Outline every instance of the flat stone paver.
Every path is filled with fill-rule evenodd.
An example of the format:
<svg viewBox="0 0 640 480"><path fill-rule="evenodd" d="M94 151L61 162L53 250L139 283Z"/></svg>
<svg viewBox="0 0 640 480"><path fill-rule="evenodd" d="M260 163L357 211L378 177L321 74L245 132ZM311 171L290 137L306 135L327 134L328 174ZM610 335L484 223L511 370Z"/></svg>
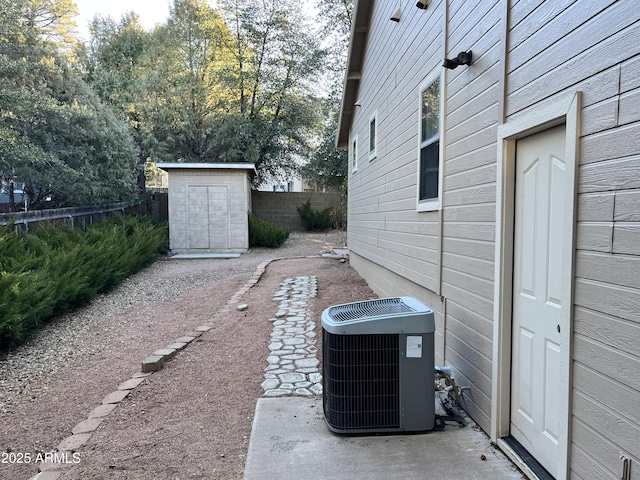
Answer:
<svg viewBox="0 0 640 480"><path fill-rule="evenodd" d="M62 473L63 472L55 471L44 471L31 478L30 480L57 480L61 477Z"/></svg>
<svg viewBox="0 0 640 480"><path fill-rule="evenodd" d="M60 451L70 451L75 450L84 445L90 438L92 434L90 433L81 433L72 435L66 438L58 445L57 450Z"/></svg>
<svg viewBox="0 0 640 480"><path fill-rule="evenodd" d="M93 417L95 418L90 418L81 422L75 426L72 430L73 435L84 433L91 433L95 431L105 418L103 417Z"/></svg>
<svg viewBox="0 0 640 480"><path fill-rule="evenodd" d="M161 349L155 350L153 355L156 356L161 356L167 358L165 359L170 359L174 357L176 354L176 350L171 348L165 348Z"/></svg>
<svg viewBox="0 0 640 480"><path fill-rule="evenodd" d="M196 336L182 336L174 341L174 343L181 343L188 344L195 340Z"/></svg>
<svg viewBox="0 0 640 480"><path fill-rule="evenodd" d="M113 404L118 403L128 396L131 390L117 390L104 397L101 403L104 404Z"/></svg>
<svg viewBox="0 0 640 480"><path fill-rule="evenodd" d="M273 327L269 347L270 354L266 359L265 380L262 384L265 397L300 396L306 397L322 394L322 376L319 372L319 361L317 357L315 323L312 319L313 313L308 310L308 301L317 295L317 278L313 276L301 276L284 279L277 292L273 295L272 300L279 303L275 317L270 319Z"/></svg>
<svg viewBox="0 0 640 480"><path fill-rule="evenodd" d="M118 385L117 389L120 390L131 390L135 388L141 384L144 380L144 377L139 377L137 378L132 378L123 382Z"/></svg>
<svg viewBox="0 0 640 480"><path fill-rule="evenodd" d="M98 406L91 411L88 416L90 418L103 417L107 415L116 407L116 406L115 402L111 404L103 404Z"/></svg>

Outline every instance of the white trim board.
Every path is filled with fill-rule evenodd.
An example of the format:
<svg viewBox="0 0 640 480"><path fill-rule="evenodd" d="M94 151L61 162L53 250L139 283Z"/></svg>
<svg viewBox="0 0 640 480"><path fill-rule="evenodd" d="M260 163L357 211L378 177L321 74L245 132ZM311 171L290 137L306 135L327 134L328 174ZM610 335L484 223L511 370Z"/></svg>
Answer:
<svg viewBox="0 0 640 480"><path fill-rule="evenodd" d="M581 91L567 94L551 104L531 108L514 117L498 128L497 148L498 152L497 177L495 261L492 390L491 425L490 437L496 444L500 438L509 435L510 422L512 293L515 173L516 140L562 124L566 124L566 161L567 169L565 195L565 224L568 231L562 246L564 262L562 284L563 298L569 298L570 302L562 312L565 324L570 326L563 334L567 347L563 353L560 366L563 378L568 378L567 383L560 386L560 417L570 419L570 410L572 313L573 303L577 177L579 154ZM569 473L570 427L568 422L560 427L560 445L562 458L559 471Z"/></svg>

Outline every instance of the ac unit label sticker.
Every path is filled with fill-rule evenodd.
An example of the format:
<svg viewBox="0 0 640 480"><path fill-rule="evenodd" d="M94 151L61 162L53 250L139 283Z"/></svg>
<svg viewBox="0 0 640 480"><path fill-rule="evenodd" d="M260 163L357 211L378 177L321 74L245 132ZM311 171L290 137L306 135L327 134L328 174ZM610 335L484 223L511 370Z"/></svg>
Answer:
<svg viewBox="0 0 640 480"><path fill-rule="evenodd" d="M407 336L407 340L406 357L409 358L422 358L422 336Z"/></svg>

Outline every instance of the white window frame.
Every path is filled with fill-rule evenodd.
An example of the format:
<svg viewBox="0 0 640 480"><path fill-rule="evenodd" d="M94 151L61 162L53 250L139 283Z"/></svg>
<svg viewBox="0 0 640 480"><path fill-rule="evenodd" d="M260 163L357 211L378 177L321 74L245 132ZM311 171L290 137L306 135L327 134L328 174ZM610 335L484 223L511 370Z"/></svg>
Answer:
<svg viewBox="0 0 640 480"><path fill-rule="evenodd" d="M441 209L443 174L444 146L443 136L444 126L444 76L440 69L436 69L428 75L418 89L418 111L417 168L416 210L419 212L436 211ZM422 133L422 94L427 89L436 81L440 81L439 100L439 130L437 140L439 144L438 152L439 156L438 173L438 197L420 200L421 164L421 153L423 145L436 141L435 136L424 142L421 141Z"/></svg>
<svg viewBox="0 0 640 480"><path fill-rule="evenodd" d="M354 134L351 139L349 151L351 156L350 155L351 169L352 173L356 173L358 166L358 134Z"/></svg>
<svg viewBox="0 0 640 480"><path fill-rule="evenodd" d="M369 117L369 153L368 157L370 161L374 160L377 156L378 133L377 110ZM373 143L371 138L372 122L373 124L373 129L374 133L373 138Z"/></svg>

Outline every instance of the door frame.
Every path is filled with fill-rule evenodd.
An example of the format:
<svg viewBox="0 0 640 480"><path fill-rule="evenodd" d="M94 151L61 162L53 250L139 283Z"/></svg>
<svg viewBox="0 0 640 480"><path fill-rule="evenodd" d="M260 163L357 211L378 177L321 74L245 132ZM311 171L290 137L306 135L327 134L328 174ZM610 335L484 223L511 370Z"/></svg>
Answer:
<svg viewBox="0 0 640 480"><path fill-rule="evenodd" d="M510 425L512 318L512 303L513 243L515 212L515 168L517 140L565 123L565 154L566 166L564 208L565 230L563 237L563 270L562 287L563 297L570 300L562 310L562 324L570 326L561 333L564 347L561 360L561 376L568 381L560 386L560 416L568 421L559 427L559 443L561 451L561 464L558 472L567 472L559 478L568 477L570 445L570 410L572 335L576 207L580 125L581 92L577 91L546 102L541 106L535 106L498 127L497 152L497 179L494 296L493 352L492 375L491 438L530 478L538 478L502 438L509 435Z"/></svg>

